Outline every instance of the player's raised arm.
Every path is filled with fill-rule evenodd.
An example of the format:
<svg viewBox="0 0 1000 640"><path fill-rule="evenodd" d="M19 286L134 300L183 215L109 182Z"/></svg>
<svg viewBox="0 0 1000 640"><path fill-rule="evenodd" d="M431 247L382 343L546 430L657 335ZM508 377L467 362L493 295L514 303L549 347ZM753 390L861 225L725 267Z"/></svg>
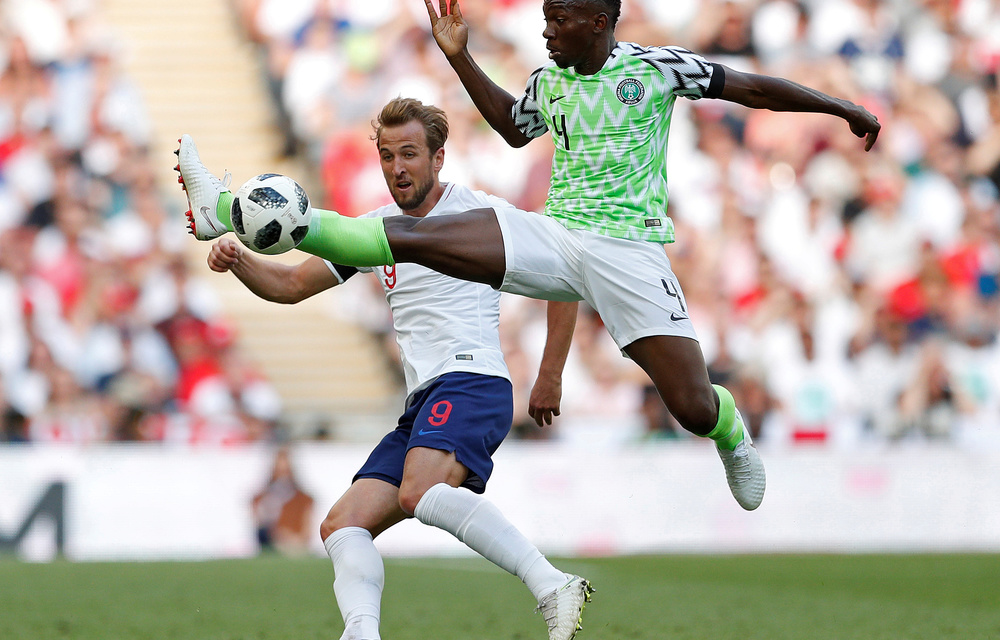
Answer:
<svg viewBox="0 0 1000 640"><path fill-rule="evenodd" d="M847 100L836 98L786 79L763 75L739 72L721 65L716 65L717 72L720 67L725 73L724 84L719 98L753 108L790 112L811 112L831 114L845 119L854 134L865 139L865 151L870 150L875 143L881 127L875 116L862 107Z"/></svg>
<svg viewBox="0 0 1000 640"><path fill-rule="evenodd" d="M429 15L433 36L481 114L486 120L511 146L520 147L531 141L515 125L512 114L515 98L491 80L474 60L468 50L468 26L462 15L458 0L439 0L439 9L435 9L435 0L424 0Z"/></svg>
<svg viewBox="0 0 1000 640"><path fill-rule="evenodd" d="M230 271L254 294L268 301L289 304L293 304L332 287L337 285L338 281L322 259L313 256L296 266L282 264L260 258L230 238L222 238L214 244L208 257L208 265L213 271L220 272Z"/></svg>

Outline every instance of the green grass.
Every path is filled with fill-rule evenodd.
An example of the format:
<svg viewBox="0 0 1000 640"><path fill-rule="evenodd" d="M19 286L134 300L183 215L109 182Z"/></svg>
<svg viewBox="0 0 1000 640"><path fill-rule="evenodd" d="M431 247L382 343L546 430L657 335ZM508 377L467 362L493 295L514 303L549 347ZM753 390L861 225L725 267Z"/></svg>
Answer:
<svg viewBox="0 0 1000 640"><path fill-rule="evenodd" d="M586 613L580 640L836 639L885 640L1000 639L1000 555L947 555L759 556L652 556L557 560L558 567L590 577L598 590ZM266 559L188 563L73 563L27 564L0 560L0 635L1 639L148 640L337 640L343 627L332 596L333 570L326 559ZM387 560L382 636L387 640L545 640L544 625L527 590L516 580L477 558Z"/></svg>

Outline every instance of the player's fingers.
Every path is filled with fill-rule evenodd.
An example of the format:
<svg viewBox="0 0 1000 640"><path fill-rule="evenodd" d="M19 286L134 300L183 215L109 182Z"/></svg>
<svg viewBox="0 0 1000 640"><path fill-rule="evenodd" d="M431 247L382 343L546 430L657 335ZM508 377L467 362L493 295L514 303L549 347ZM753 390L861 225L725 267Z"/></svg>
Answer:
<svg viewBox="0 0 1000 640"><path fill-rule="evenodd" d="M550 408L541 408L537 410L538 417L537 420L539 426L551 425L553 412Z"/></svg>
<svg viewBox="0 0 1000 640"><path fill-rule="evenodd" d="M425 4L432 26L437 22L438 18L438 14L434 7L434 3L433 0L425 0ZM443 0L442 3L443 6Z"/></svg>
<svg viewBox="0 0 1000 640"><path fill-rule="evenodd" d="M447 15L447 0L440 0L439 5L440 12L440 16L443 17ZM427 3L430 5L430 2Z"/></svg>
<svg viewBox="0 0 1000 640"><path fill-rule="evenodd" d="M878 134L878 130L875 130L868 133L866 140L865 151L870 151L874 144L877 138Z"/></svg>
<svg viewBox="0 0 1000 640"><path fill-rule="evenodd" d="M551 409L543 405L535 405L530 408L530 412L539 428L552 423L551 413Z"/></svg>
<svg viewBox="0 0 1000 640"><path fill-rule="evenodd" d="M462 15L460 7L458 0L451 0L451 11L450 11L452 15L460 16Z"/></svg>

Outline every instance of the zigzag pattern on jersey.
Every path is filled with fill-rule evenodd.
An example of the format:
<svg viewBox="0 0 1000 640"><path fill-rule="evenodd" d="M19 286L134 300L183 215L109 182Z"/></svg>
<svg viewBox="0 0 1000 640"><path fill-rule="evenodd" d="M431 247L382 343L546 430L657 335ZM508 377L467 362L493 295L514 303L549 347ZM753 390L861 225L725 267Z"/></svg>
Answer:
<svg viewBox="0 0 1000 640"><path fill-rule="evenodd" d="M673 234L669 223L648 229L640 221L649 216L664 217L666 212L667 190L664 178L648 176L648 167L661 166L665 148L661 141L670 114L658 97L671 91L668 83L659 69L653 69L626 52L616 51L627 55L616 56L600 76L589 79L557 71L542 74L537 86L542 102L549 96L567 95L565 104L572 104L573 108L565 112L567 130L571 132L573 148L567 152L555 129L556 151L553 160L553 178L550 193L551 213L565 220L586 221L585 226L600 233L633 239L671 241ZM619 81L631 77L639 78L645 87L646 98L636 105L625 105L615 95Z"/></svg>
<svg viewBox="0 0 1000 640"><path fill-rule="evenodd" d="M661 242L673 242L673 224L666 215L667 197L665 166L667 136L675 97L701 98L711 82L712 66L703 58L681 47L641 47L633 43L619 42L601 73L587 77L547 64L530 75L524 95L514 105L511 112L517 126L526 136L536 137L551 129L556 148L546 212L571 228L586 228L610 236ZM616 94L621 82L629 78L640 80L646 95L638 104L626 105ZM645 227L655 217L659 226Z"/></svg>
<svg viewBox="0 0 1000 640"><path fill-rule="evenodd" d="M679 96L699 98L703 96L711 80L711 65L700 56L684 48L675 46L655 47L643 47L629 43L620 43L625 52L649 64L658 70L673 88L673 92ZM668 78L667 74L673 77Z"/></svg>
<svg viewBox="0 0 1000 640"><path fill-rule="evenodd" d="M542 67L533 72L528 80L525 94L515 102L512 108L512 116L515 126L529 138L535 138L541 136L548 129L544 117L540 112L537 103L537 94L539 77L544 68Z"/></svg>

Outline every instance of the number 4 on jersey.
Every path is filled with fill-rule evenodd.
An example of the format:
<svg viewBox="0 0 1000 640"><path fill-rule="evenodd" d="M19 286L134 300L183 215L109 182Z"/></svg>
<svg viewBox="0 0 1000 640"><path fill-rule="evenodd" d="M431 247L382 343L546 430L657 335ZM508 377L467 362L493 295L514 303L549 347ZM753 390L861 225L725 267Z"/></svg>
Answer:
<svg viewBox="0 0 1000 640"><path fill-rule="evenodd" d="M560 115L552 114L552 129L556 136L562 136L565 150L570 150L570 141L568 133L565 114L558 114Z"/></svg>

